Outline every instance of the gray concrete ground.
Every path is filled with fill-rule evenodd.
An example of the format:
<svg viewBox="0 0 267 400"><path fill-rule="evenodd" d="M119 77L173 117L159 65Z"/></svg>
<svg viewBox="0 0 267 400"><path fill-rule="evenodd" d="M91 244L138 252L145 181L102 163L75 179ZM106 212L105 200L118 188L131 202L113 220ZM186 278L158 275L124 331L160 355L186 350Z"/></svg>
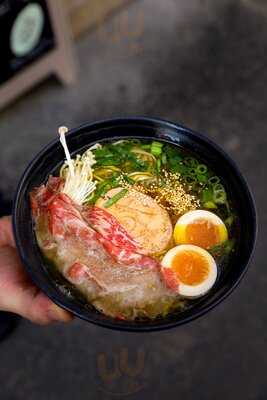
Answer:
<svg viewBox="0 0 267 400"><path fill-rule="evenodd" d="M58 325L42 328L23 321L13 336L0 345L0 398L4 400L106 399L117 398L141 399L146 398L161 399L165 396L187 400L231 399L262 400L267 398L267 302L266 241L267 231L266 194L267 94L267 14L249 6L250 0L144 0L133 3L127 10L123 10L102 28L83 37L77 44L77 57L80 63L79 82L74 88L64 89L53 79L48 80L0 114L0 187L11 197L19 177L27 163L40 148L55 136L58 125L63 124L73 127L85 122L111 116L140 114L158 116L177 121L206 133L224 147L235 159L251 185L256 197L260 219L260 234L256 255L246 278L228 300L206 316L186 326L162 333L144 334L118 333L93 326L78 320L67 326ZM132 371L127 369L124 362L127 354ZM129 29L119 27L129 18Z"/></svg>

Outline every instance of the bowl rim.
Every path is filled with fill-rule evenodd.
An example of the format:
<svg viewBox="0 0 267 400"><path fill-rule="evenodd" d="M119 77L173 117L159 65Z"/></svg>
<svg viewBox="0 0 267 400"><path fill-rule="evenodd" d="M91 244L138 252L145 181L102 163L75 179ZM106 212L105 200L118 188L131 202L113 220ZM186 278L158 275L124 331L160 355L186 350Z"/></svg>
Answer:
<svg viewBox="0 0 267 400"><path fill-rule="evenodd" d="M226 299L240 283L247 271L255 251L258 233L258 218L255 200L247 181L234 160L229 156L225 150L204 134L189 128L177 122L171 122L162 118L142 116L126 116L122 117L109 118L88 123L84 123L75 128L69 130L68 135L72 136L84 129L93 130L98 130L107 125L111 126L115 124L119 125L133 123L148 123L162 126L177 130L178 129L190 134L193 138L199 138L203 142L214 148L226 161L235 171L246 193L253 222L251 247L248 258L234 283L218 298L214 300L209 304L180 320L163 323L159 325L141 326L127 325L127 321L122 325L115 319L102 321L93 319L80 314L67 305L64 304L48 291L39 278L33 271L30 264L24 254L19 234L17 221L18 203L24 183L29 174L33 166L44 153L58 143L59 137L55 138L42 148L27 165L19 180L14 196L12 212L12 225L16 246L23 265L26 271L35 284L54 302L62 308L70 312L81 319L99 326L114 330L133 332L153 332L173 328L190 322L202 316L210 311Z"/></svg>

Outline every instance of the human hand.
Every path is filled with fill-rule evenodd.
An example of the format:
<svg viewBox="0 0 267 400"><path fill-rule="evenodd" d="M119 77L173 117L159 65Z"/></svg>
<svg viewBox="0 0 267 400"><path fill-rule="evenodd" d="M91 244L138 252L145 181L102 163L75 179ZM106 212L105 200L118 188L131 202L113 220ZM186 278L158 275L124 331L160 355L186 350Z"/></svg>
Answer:
<svg viewBox="0 0 267 400"><path fill-rule="evenodd" d="M73 316L66 311L60 308L55 304L33 284L24 270L17 253L12 231L11 221L10 217L0 218L0 310L16 313L38 324L45 325L57 321L68 322L72 320Z"/></svg>

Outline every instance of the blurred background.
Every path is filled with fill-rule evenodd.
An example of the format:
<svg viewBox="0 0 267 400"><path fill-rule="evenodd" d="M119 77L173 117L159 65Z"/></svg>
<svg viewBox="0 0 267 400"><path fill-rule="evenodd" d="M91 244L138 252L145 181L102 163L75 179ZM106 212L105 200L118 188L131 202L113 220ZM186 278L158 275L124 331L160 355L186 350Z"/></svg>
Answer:
<svg viewBox="0 0 267 400"><path fill-rule="evenodd" d="M175 121L205 133L222 146L237 162L254 192L260 217L260 232L257 251L248 274L235 292L222 304L203 318L171 331L148 334L120 333L97 327L78 320L67 326L38 327L24 320L6 341L0 343L0 398L4 400L108 399L117 398L142 399L149 398L160 399L164 396L194 400L227 399L263 400L267 398L267 354L266 349L267 337L266 258L265 253L267 230L265 175L267 164L266 152L267 98L267 0L61 0L39 1L1 0L0 4L0 45L1 51L0 84L0 197L2 212L7 212L19 178L27 164L40 149L57 135L57 127L62 124L72 128L86 122L116 116L137 115L156 116Z"/></svg>

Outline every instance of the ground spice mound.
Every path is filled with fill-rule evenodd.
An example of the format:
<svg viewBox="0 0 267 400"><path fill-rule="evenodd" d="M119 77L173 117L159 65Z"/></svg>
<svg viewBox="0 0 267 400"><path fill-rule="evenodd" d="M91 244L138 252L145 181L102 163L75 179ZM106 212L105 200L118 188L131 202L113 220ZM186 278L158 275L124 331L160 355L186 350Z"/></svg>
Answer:
<svg viewBox="0 0 267 400"><path fill-rule="evenodd" d="M120 179L120 185L129 189L129 190L133 189L137 191L148 195L152 197L155 201L169 212L173 216L178 216L183 214L188 211L197 209L200 206L199 201L194 195L189 194L186 190L184 185L182 182L180 174L176 173L172 173L167 171L162 171L162 175L155 179L151 180L145 180L131 185L124 180L122 176Z"/></svg>

